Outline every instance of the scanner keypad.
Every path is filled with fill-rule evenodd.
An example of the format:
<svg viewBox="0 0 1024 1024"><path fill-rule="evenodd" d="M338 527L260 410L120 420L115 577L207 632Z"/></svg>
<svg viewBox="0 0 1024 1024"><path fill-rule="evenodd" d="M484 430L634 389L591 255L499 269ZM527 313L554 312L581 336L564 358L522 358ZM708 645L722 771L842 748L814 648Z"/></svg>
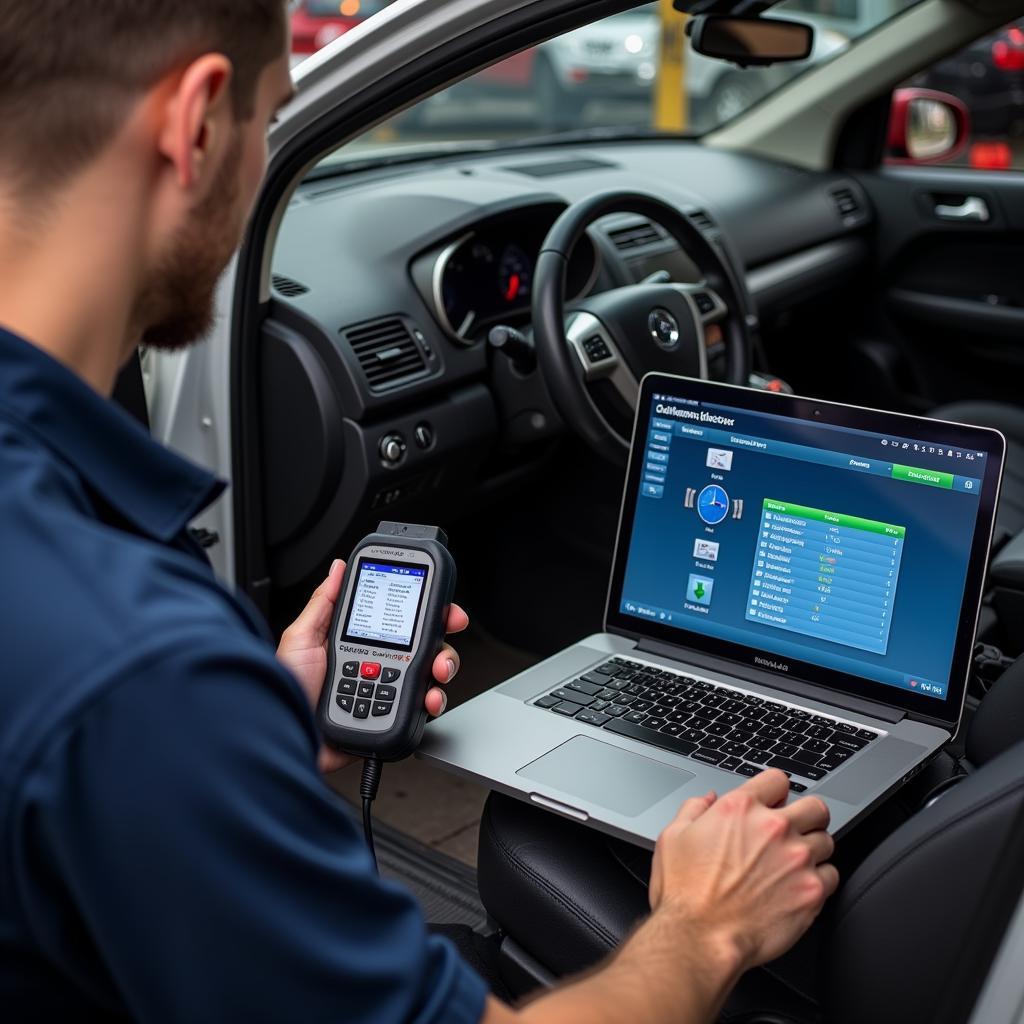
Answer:
<svg viewBox="0 0 1024 1024"><path fill-rule="evenodd" d="M398 694L397 683L402 679L402 669L384 667L380 662L345 662L342 667L342 677L337 684L336 705L345 713L358 720L387 718L394 710Z"/></svg>

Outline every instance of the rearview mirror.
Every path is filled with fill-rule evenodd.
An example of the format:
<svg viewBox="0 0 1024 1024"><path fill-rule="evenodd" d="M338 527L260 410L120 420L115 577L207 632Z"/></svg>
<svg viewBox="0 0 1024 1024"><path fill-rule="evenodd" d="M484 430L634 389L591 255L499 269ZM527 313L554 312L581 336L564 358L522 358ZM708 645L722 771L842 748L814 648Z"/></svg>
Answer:
<svg viewBox="0 0 1024 1024"><path fill-rule="evenodd" d="M743 66L763 66L781 62L801 61L810 56L813 47L814 31L810 25L799 22L772 18L750 18L700 15L688 22L687 29L694 50L706 56L722 59Z"/></svg>

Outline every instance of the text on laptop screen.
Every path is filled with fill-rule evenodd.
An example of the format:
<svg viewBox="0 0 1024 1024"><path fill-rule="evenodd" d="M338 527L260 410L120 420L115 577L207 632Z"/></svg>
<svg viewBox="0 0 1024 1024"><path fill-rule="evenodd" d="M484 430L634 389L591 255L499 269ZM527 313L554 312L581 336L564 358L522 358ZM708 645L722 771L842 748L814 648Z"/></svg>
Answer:
<svg viewBox="0 0 1024 1024"><path fill-rule="evenodd" d="M887 436L658 394L653 397L646 430L646 449L638 437L634 458L644 457L619 609L622 614L714 637L937 698L945 698L985 472L986 453L907 438Z"/></svg>

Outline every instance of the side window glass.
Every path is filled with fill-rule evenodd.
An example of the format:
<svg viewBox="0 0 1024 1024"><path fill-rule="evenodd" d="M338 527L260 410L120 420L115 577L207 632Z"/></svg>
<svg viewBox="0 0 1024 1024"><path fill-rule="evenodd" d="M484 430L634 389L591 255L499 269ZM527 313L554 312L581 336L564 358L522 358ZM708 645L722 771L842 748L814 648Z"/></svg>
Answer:
<svg viewBox="0 0 1024 1024"><path fill-rule="evenodd" d="M969 167L984 170L1024 170L1024 18L978 40L907 81L895 92L887 162ZM962 119L952 141L953 120Z"/></svg>

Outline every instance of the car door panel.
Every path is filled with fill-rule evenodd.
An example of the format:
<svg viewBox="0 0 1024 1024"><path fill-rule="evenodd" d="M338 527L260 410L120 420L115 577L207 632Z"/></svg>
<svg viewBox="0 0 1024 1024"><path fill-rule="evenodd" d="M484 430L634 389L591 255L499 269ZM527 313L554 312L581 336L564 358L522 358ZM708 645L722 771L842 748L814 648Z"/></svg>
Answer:
<svg viewBox="0 0 1024 1024"><path fill-rule="evenodd" d="M1024 349L1024 174L977 171L966 168L887 166L875 172L856 175L875 206L877 216L876 259L879 311L889 344L894 346L919 383L921 407L970 398L1021 402L1019 384Z"/></svg>

